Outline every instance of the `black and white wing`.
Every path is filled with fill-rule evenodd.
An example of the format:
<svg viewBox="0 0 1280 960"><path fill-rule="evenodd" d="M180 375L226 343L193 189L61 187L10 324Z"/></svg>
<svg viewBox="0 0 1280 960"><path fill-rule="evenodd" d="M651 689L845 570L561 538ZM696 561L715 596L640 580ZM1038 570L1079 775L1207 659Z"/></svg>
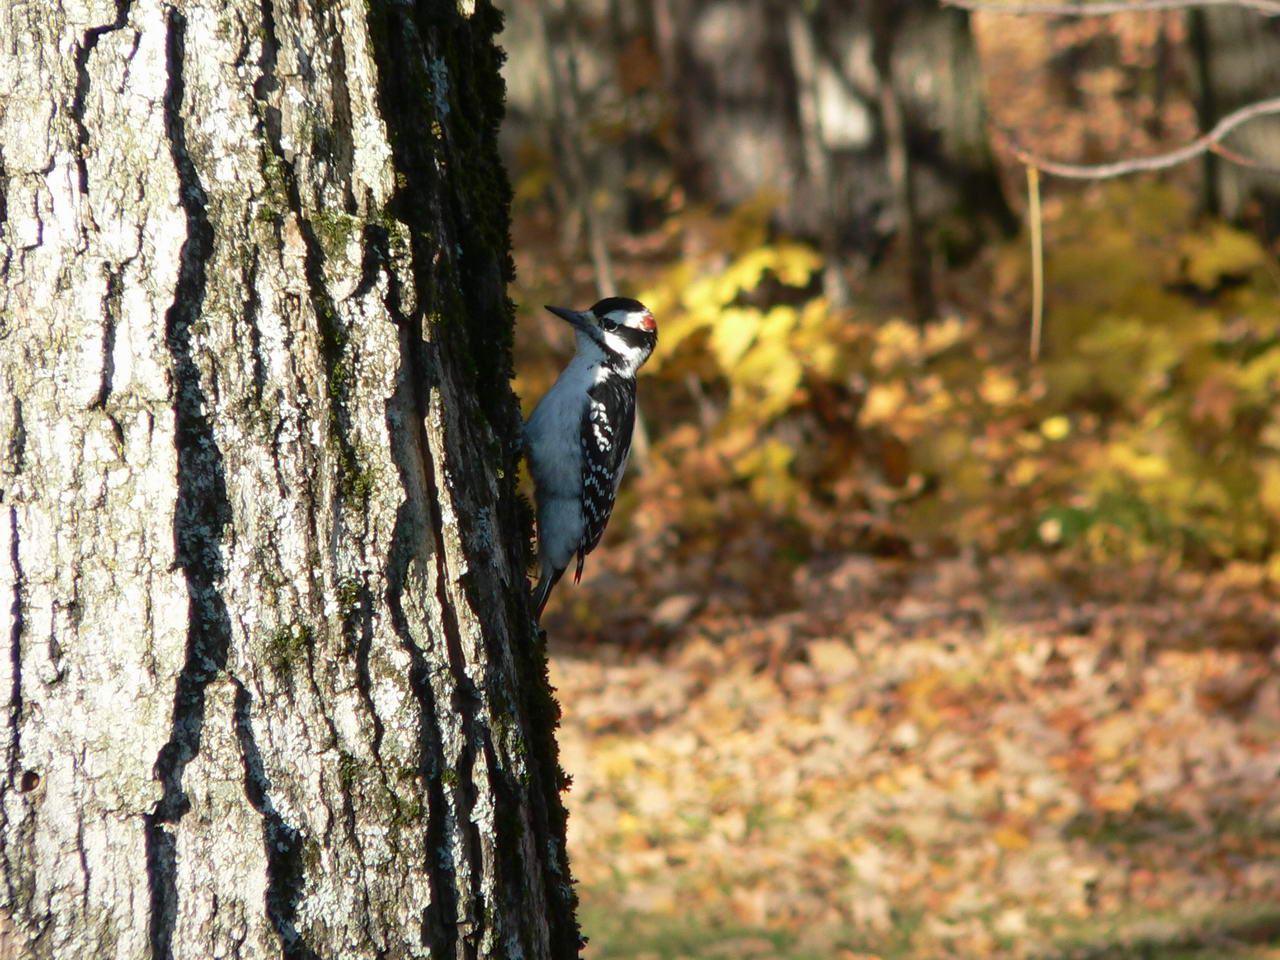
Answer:
<svg viewBox="0 0 1280 960"><path fill-rule="evenodd" d="M635 416L634 382L618 377L609 377L593 386L588 393L589 402L583 416L581 431L583 510L583 531L578 553L578 562L574 580L580 578L585 555L593 550L603 535L612 511L617 491L629 457Z"/></svg>

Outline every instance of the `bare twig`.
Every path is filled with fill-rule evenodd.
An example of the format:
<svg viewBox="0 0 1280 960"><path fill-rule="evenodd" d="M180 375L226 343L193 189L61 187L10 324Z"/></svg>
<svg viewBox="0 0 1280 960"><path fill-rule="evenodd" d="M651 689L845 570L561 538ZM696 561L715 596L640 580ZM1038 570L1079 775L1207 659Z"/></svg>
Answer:
<svg viewBox="0 0 1280 960"><path fill-rule="evenodd" d="M1251 119L1270 114L1280 114L1280 96L1259 101L1236 110L1222 118L1212 129L1187 145L1167 153L1100 164L1080 164L1062 163L1041 158L1017 143L1008 131L1000 132L1006 147L1021 163L1037 167L1042 171L1065 178L1095 180L1107 179L1135 172L1159 170L1175 166L1210 150L1235 161L1237 155L1232 151L1217 147L1218 142L1234 129ZM1266 165L1251 161L1247 165L1268 170Z"/></svg>
<svg viewBox="0 0 1280 960"><path fill-rule="evenodd" d="M1206 149L1229 161L1240 166L1265 172L1280 173L1280 165L1269 163L1248 157L1229 148L1220 143L1211 143Z"/></svg>
<svg viewBox="0 0 1280 960"><path fill-rule="evenodd" d="M1043 308L1043 246L1039 180L1039 169L1033 165L1028 165L1026 169L1027 173L1032 264L1032 319L1030 349L1030 361L1034 364L1039 358L1041 343Z"/></svg>
<svg viewBox="0 0 1280 960"><path fill-rule="evenodd" d="M1095 16L1130 12L1181 9L1199 6L1235 6L1248 8L1267 16L1280 16L1280 0L1100 0L1096 2L1073 3L1069 2L1042 2L1035 0L1024 2L1003 2L987 0L940 0L941 4L986 13L1021 15Z"/></svg>

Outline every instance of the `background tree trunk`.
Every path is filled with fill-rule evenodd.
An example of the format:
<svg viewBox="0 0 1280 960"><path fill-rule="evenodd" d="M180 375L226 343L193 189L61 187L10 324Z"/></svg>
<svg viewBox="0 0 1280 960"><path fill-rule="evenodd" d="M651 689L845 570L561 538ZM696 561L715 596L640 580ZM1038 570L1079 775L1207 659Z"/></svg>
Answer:
<svg viewBox="0 0 1280 960"><path fill-rule="evenodd" d="M1188 10L1195 96L1200 129L1208 130L1227 113L1274 94L1280 86L1280 24L1244 8ZM1210 151L1202 157L1202 201L1208 212L1235 220L1249 221L1266 239L1280 238L1280 189L1273 169L1256 170L1237 163L1226 162ZM1274 167L1280 152L1280 117L1259 117L1232 133L1223 145L1266 167Z"/></svg>
<svg viewBox="0 0 1280 960"><path fill-rule="evenodd" d="M492 36L501 21L487 0L411 4L117 1L113 4L8 3L0 14L0 259L0 586L4 615L0 684L9 701L0 733L0 951L25 957L564 957L578 955L553 728L557 717L528 615L524 565L529 519L514 491L519 415L510 387L508 186L495 149L503 93Z"/></svg>
<svg viewBox="0 0 1280 960"><path fill-rule="evenodd" d="M576 148L628 159L628 164L574 163L568 153L559 178L576 183L584 170L590 182L584 189L603 197L626 198L648 174L674 168L676 181L694 200L733 207L765 193L777 200L776 222L783 230L817 240L830 265L823 286L833 302L844 302L865 266L893 254L902 264L904 301L917 318L935 313L931 263L965 261L988 239L1015 231L1018 223L1004 196L987 136L982 73L966 10L876 0L798 3L787 0L648 0L630 8L643 11L620 52L604 0L574 0L583 41L574 48L582 94L577 126L559 136L580 141ZM518 110L507 133L511 143L537 139L555 112L541 93L551 85L541 78L565 51L530 42L532 24L546 17L545 4L511 0L518 36L509 70ZM637 149L635 132L621 132L622 104L641 105L656 93L648 150ZM628 75L652 73L638 89L628 90ZM651 71L636 67L653 58Z"/></svg>

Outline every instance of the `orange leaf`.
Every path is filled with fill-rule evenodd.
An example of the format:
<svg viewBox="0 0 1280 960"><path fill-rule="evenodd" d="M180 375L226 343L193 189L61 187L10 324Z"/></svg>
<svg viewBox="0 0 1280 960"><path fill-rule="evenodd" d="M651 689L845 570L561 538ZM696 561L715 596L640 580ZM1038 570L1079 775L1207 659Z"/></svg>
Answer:
<svg viewBox="0 0 1280 960"><path fill-rule="evenodd" d="M1030 845L1030 838L1020 831L1008 826L1003 826L996 829L993 834L993 838L998 846L1005 850L1014 851L1023 850Z"/></svg>
<svg viewBox="0 0 1280 960"><path fill-rule="evenodd" d="M1122 782L1108 789L1099 792L1094 796L1093 803L1096 809L1109 812L1123 813L1131 811L1141 797L1141 790L1136 783L1130 780Z"/></svg>

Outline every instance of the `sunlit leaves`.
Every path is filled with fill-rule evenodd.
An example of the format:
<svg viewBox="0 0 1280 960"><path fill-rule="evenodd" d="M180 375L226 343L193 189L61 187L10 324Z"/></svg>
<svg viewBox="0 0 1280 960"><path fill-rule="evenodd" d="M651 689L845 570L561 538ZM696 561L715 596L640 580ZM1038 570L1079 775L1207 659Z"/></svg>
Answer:
<svg viewBox="0 0 1280 960"><path fill-rule="evenodd" d="M953 317L926 325L833 312L812 290L821 261L808 246L770 239L755 218L765 207L737 214L717 237L731 243L673 265L647 295L666 306L658 369L677 364L723 382L728 395L719 428L751 439L730 456L735 473L757 500L780 510L800 500L799 464L820 460L775 425L802 413L826 383L861 394L852 429L863 435L862 458L845 464L854 479L843 487L912 537L944 538L994 549L1015 545L1080 548L1095 556L1140 556L1152 550L1204 557L1254 556L1280 538L1273 476L1259 454L1264 437L1280 436L1280 341L1275 330L1278 298L1261 249L1250 236L1220 224L1194 230L1194 213L1184 192L1160 185L1120 184L1083 194L1073 204L1059 204L1049 226L1049 351L1035 369L991 348L990 333L975 321Z"/></svg>
<svg viewBox="0 0 1280 960"><path fill-rule="evenodd" d="M1069 418L1060 414L1048 418L1041 423L1039 428L1042 435L1047 439L1053 441L1061 440L1069 435L1071 428Z"/></svg>
<svg viewBox="0 0 1280 960"><path fill-rule="evenodd" d="M1190 233L1179 242L1179 249L1185 259L1183 269L1188 280L1202 290L1214 290L1224 279L1248 275L1266 264L1267 255L1255 237L1220 223L1213 223L1205 230Z"/></svg>
<svg viewBox="0 0 1280 960"><path fill-rule="evenodd" d="M758 310L739 308L726 308L720 314L717 320L711 327L710 342L713 354L723 370L733 370L744 355L754 344L764 319Z"/></svg>
<svg viewBox="0 0 1280 960"><path fill-rule="evenodd" d="M658 349L649 366L659 374L677 367L697 370L703 380L723 380L729 396L720 424L721 433L747 423L762 429L798 402L806 370L830 377L835 371L826 306L820 298L805 295L822 261L809 245L785 240L770 240L764 227L772 204L765 197L721 223L684 220L691 232L703 231L719 241L705 245L703 256L687 258L667 269L640 297L663 319ZM736 471L760 501L780 505L792 501L797 486L790 474L795 451L777 438L762 439L759 445L737 461Z"/></svg>
<svg viewBox="0 0 1280 960"><path fill-rule="evenodd" d="M811 248L770 231L770 200L764 197L722 215L687 207L667 220L663 237L678 253L637 292L662 323L659 347L646 372L668 380L666 397L684 398L679 417L652 408L656 459L670 475L671 500L649 499L652 527L671 522L712 535L730 516L791 518L817 536L859 543L841 524L864 524L898 542L998 550L1014 547L1080 551L1090 559L1162 555L1215 563L1241 557L1265 563L1280 543L1280 510L1274 461L1280 460L1280 273L1253 237L1197 216L1187 193L1177 187L1133 181L1059 197L1046 207L1046 350L1038 365L1025 364L1025 332L971 312L920 325L887 315L872 296L850 309L834 310L820 293L821 257ZM1025 245L1017 243L995 265L996 298L1024 296L1028 283Z"/></svg>

